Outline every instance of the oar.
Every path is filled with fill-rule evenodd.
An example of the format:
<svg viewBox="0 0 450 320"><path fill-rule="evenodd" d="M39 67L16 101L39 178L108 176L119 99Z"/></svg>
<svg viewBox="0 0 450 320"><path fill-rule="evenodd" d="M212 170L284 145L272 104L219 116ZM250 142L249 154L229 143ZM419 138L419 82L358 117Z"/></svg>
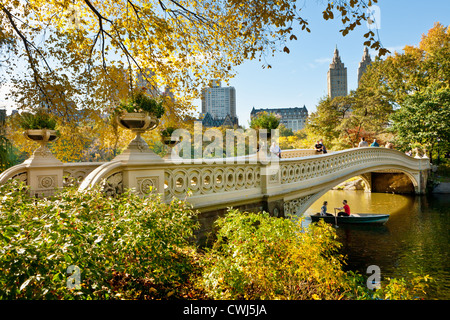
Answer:
<svg viewBox="0 0 450 320"><path fill-rule="evenodd" d="M335 215L334 213L335 219L335 223L336 229L338 227L337 224L337 219L336 208L334 208L334 211Z"/></svg>

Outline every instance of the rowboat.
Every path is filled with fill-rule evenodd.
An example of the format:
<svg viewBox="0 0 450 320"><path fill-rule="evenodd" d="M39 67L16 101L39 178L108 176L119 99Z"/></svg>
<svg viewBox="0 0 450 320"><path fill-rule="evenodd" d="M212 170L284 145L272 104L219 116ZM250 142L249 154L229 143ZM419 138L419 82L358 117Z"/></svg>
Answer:
<svg viewBox="0 0 450 320"><path fill-rule="evenodd" d="M313 222L317 222L321 219L328 223L339 224L383 224L387 222L389 218L389 214L352 214L349 216L337 216L339 217L331 216L322 216L318 213L310 216Z"/></svg>

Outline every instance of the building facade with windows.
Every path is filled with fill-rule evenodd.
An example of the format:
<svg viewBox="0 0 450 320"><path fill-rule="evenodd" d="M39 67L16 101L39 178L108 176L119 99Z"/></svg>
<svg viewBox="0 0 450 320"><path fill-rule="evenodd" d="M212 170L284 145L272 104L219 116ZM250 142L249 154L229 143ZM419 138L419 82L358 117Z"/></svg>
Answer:
<svg viewBox="0 0 450 320"><path fill-rule="evenodd" d="M221 80L212 80L210 86L202 89L202 116L205 121L204 126L213 126L211 124L217 124L224 123L238 125L238 120L236 114L236 92L234 87L221 87Z"/></svg>
<svg viewBox="0 0 450 320"><path fill-rule="evenodd" d="M371 58L369 54L367 46L366 48L365 46L363 55L362 60L359 64L357 76L358 76L358 88L362 76L365 72L367 68L372 62Z"/></svg>
<svg viewBox="0 0 450 320"><path fill-rule="evenodd" d="M282 124L287 128L291 129L293 131L297 131L302 129L305 127L308 116L308 111L305 106L301 107L281 108L265 108L257 109L253 108L250 115L252 117L256 116L260 112L275 113L281 116L280 124Z"/></svg>
<svg viewBox="0 0 450 320"><path fill-rule="evenodd" d="M348 91L347 86L347 69L344 64L341 60L338 50L336 46L332 62L330 65L329 70L327 76L328 92L328 96L331 100L339 96L346 96Z"/></svg>

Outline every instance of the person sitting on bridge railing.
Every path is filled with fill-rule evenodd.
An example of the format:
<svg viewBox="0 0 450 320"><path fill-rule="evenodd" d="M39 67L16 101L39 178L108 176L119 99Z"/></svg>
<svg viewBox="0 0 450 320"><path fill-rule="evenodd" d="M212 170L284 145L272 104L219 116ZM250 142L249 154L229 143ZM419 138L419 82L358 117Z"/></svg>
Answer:
<svg viewBox="0 0 450 320"><path fill-rule="evenodd" d="M320 141L319 139L315 145L315 148L318 153L321 153L323 150L323 146L320 142Z"/></svg>
<svg viewBox="0 0 450 320"><path fill-rule="evenodd" d="M319 140L321 145L322 145L322 150L323 154L326 154L327 152L326 148L323 142L323 139L321 139Z"/></svg>
<svg viewBox="0 0 450 320"><path fill-rule="evenodd" d="M342 213L342 211L338 213L338 216L350 216L351 212L350 214L350 208L348 204L347 205L347 200L343 200L343 207L337 208L334 209L340 210L344 210Z"/></svg>

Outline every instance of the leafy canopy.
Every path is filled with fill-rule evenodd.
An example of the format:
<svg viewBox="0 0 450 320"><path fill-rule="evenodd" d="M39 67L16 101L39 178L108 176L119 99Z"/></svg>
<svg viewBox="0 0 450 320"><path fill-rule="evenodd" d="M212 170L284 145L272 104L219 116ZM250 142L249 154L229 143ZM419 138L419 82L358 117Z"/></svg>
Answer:
<svg viewBox="0 0 450 320"><path fill-rule="evenodd" d="M186 96L192 97L198 94L198 88L206 85L210 78L227 79L235 74L234 67L249 59L262 59L280 50L289 54L288 42L295 40L300 29L310 33L308 21L301 15L301 7L294 1L253 0L244 2L236 0L168 0L148 1L126 0L77 0L31 0L27 1L2 1L0 8L1 43L12 43L12 52L18 60L11 59L10 70L14 73L14 64L21 59L27 61L30 73L28 89L41 100L57 105L72 98L78 106L83 105L93 108L92 101L101 104L103 97L85 97L94 93L100 94L121 95L121 82L127 82L125 87L133 88L141 79L147 82L153 88L170 87L177 97ZM339 14L343 27L341 31L344 36L367 19L367 8L378 1L342 0L337 2L327 1L323 13L324 20L332 19ZM386 52L370 30L365 36L373 48L380 49L381 54Z"/></svg>
<svg viewBox="0 0 450 320"><path fill-rule="evenodd" d="M265 111L257 112L256 116L252 117L251 121L250 122L250 127L253 129L266 129L268 130L273 129L277 129L280 123L281 116L277 114L273 113L269 113Z"/></svg>

